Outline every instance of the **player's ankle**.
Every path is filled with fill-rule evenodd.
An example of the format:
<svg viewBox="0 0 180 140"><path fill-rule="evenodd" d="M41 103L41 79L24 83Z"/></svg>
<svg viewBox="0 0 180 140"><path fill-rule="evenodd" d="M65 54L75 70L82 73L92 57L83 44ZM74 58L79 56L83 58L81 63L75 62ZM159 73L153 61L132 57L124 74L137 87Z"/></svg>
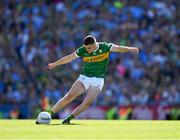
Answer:
<svg viewBox="0 0 180 140"><path fill-rule="evenodd" d="M48 111L51 116L55 115L55 113L51 110Z"/></svg>
<svg viewBox="0 0 180 140"><path fill-rule="evenodd" d="M71 114L71 115L68 116L67 119L69 121L75 118L75 116Z"/></svg>

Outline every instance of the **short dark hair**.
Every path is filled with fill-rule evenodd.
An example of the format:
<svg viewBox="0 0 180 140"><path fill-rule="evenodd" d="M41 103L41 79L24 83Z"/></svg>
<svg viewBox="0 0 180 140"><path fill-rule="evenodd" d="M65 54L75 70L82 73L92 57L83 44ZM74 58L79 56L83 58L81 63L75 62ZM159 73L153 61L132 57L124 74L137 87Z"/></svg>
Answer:
<svg viewBox="0 0 180 140"><path fill-rule="evenodd" d="M89 35L85 37L84 41L84 45L88 45L93 44L97 41L96 40L94 36Z"/></svg>

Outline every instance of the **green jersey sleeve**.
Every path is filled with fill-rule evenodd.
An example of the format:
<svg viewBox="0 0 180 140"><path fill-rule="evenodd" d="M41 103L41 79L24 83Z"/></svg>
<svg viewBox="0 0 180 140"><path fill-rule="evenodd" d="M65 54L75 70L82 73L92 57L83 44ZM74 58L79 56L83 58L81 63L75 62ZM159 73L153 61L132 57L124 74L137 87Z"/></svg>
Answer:
<svg viewBox="0 0 180 140"><path fill-rule="evenodd" d="M108 50L109 51L110 51L113 45L113 43L106 43Z"/></svg>
<svg viewBox="0 0 180 140"><path fill-rule="evenodd" d="M108 53L111 49L113 45L113 43L101 42L101 43L105 48Z"/></svg>
<svg viewBox="0 0 180 140"><path fill-rule="evenodd" d="M82 46L80 47L76 50L76 54L79 56L83 56L84 52L84 47Z"/></svg>

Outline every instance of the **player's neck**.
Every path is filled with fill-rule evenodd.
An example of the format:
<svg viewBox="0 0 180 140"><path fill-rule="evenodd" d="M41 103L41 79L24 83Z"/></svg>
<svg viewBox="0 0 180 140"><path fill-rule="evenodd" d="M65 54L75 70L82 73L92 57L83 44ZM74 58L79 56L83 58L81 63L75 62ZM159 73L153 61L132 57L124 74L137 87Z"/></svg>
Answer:
<svg viewBox="0 0 180 140"><path fill-rule="evenodd" d="M93 50L88 51L88 50L86 51L90 54L97 50L97 49L98 48L96 44L92 49Z"/></svg>

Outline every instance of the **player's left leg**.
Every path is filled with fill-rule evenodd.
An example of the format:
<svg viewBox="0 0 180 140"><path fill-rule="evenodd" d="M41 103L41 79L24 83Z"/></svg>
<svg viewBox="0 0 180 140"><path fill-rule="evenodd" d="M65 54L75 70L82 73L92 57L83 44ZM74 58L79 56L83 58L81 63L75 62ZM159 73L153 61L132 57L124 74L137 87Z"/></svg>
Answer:
<svg viewBox="0 0 180 140"><path fill-rule="evenodd" d="M88 108L89 106L99 94L101 90L100 89L99 87L95 86L90 86L87 91L86 96L81 104L74 110L70 116L66 118L62 123L65 124L70 124L70 121L72 118L71 116L73 116L73 118L76 117L77 116L82 112Z"/></svg>

